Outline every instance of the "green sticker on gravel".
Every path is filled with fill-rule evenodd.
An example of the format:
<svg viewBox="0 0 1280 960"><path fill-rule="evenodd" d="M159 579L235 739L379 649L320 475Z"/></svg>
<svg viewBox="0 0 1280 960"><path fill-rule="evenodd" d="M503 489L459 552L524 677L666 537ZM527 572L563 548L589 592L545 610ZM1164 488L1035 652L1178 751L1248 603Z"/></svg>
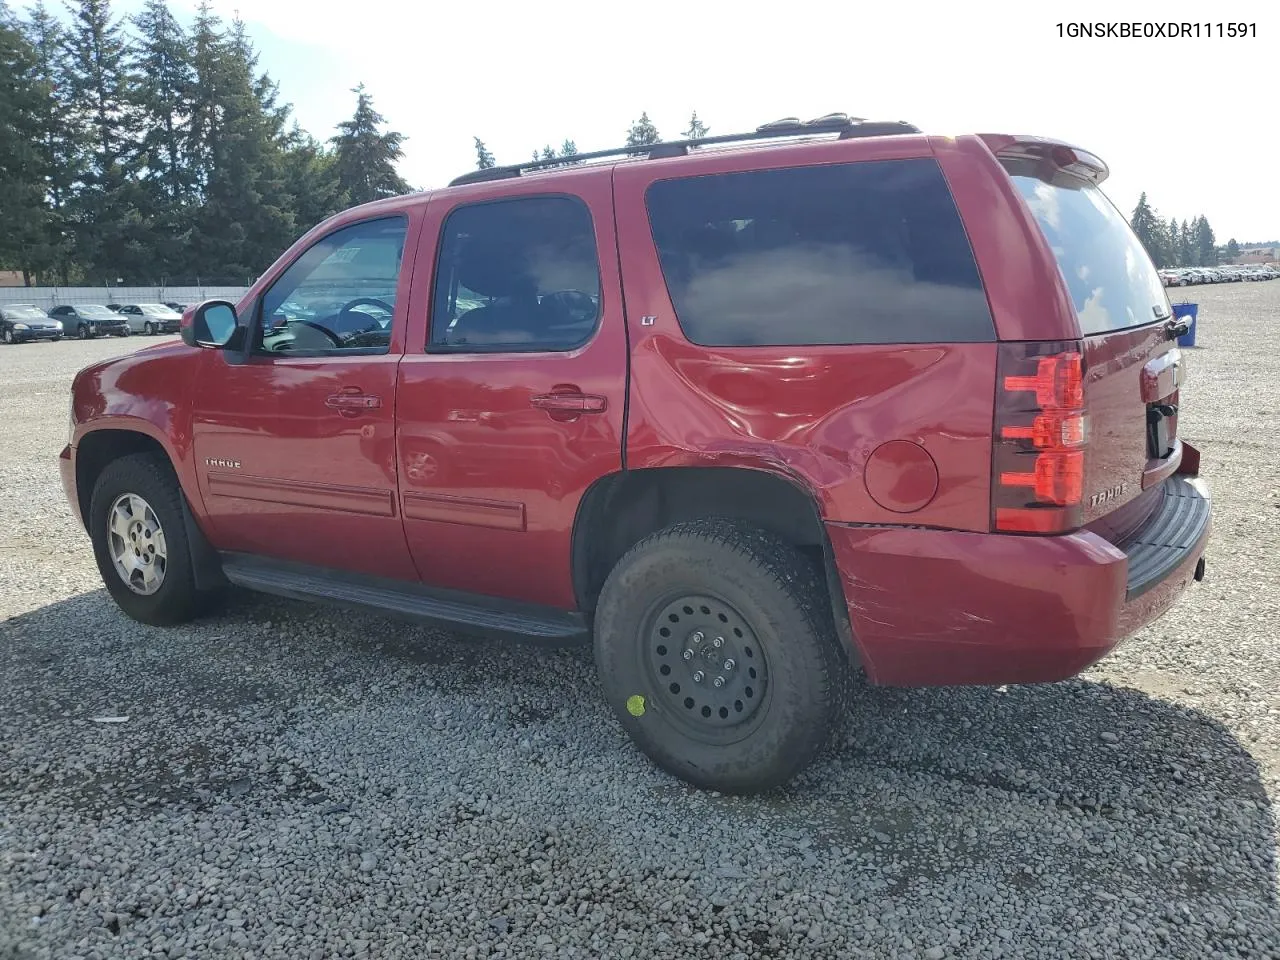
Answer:
<svg viewBox="0 0 1280 960"><path fill-rule="evenodd" d="M642 716L645 712L645 698L641 695L636 694L629 697L626 702L626 707L629 713L636 717Z"/></svg>

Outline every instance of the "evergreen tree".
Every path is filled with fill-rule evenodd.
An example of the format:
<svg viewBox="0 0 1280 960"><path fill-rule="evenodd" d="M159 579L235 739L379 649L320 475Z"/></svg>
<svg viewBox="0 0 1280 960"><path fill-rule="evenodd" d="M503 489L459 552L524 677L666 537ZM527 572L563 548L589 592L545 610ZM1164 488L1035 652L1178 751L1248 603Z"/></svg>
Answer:
<svg viewBox="0 0 1280 960"><path fill-rule="evenodd" d="M38 83L39 58L36 50L24 34L18 21L0 0L0 89L5 92L0 98L0 260L0 266L22 270L25 282L29 285L43 265L40 260L47 236L45 197L46 172L43 167L40 148L40 123L49 91Z"/></svg>
<svg viewBox="0 0 1280 960"><path fill-rule="evenodd" d="M373 107L372 98L361 84L352 91L357 94L357 106L353 118L338 125L339 133L330 141L336 146L339 178L353 205L410 192L410 187L397 173L395 165L402 157L403 135L395 131L380 132L385 119Z"/></svg>
<svg viewBox="0 0 1280 960"><path fill-rule="evenodd" d="M692 114L688 128L683 132L683 136L689 140L699 140L706 136L709 132L709 128L699 119L695 110Z"/></svg>
<svg viewBox="0 0 1280 960"><path fill-rule="evenodd" d="M1218 262L1218 255L1216 247L1214 234L1206 218L1202 214L1195 223L1194 230L1194 241L1201 266L1215 266Z"/></svg>
<svg viewBox="0 0 1280 960"><path fill-rule="evenodd" d="M1161 231L1160 223L1150 206L1145 191L1140 196L1131 219L1131 226L1149 255L1157 266L1161 266L1160 258L1162 253L1159 235Z"/></svg>
<svg viewBox="0 0 1280 960"><path fill-rule="evenodd" d="M132 103L132 77L129 71L129 47L122 23L112 19L109 0L79 0L67 41L70 58L68 65L68 92L72 109L91 134L92 172L99 175L127 156L131 146L130 139L134 129Z"/></svg>
<svg viewBox="0 0 1280 960"><path fill-rule="evenodd" d="M292 209L293 198L285 192L284 127L288 110L276 106L276 87L267 75L255 75L257 57L239 19L223 34L220 22L205 6L201 10L194 27L193 62L201 92L195 99L191 128L192 139L198 131L201 137L192 152L204 165L204 181L191 244L191 268L220 281L242 283L258 275L297 234Z"/></svg>
<svg viewBox="0 0 1280 960"><path fill-rule="evenodd" d="M292 212L297 231L305 231L348 206L348 198L339 181L336 155L295 124L286 139L283 157L285 192L293 201Z"/></svg>
<svg viewBox="0 0 1280 960"><path fill-rule="evenodd" d="M1178 247L1180 265L1189 267L1199 265L1191 240L1190 230L1187 221L1183 218L1179 230Z"/></svg>
<svg viewBox="0 0 1280 960"><path fill-rule="evenodd" d="M565 159L565 165L576 165L583 162L575 158L579 155L579 151L574 140L566 138L563 142L559 150L559 156Z"/></svg>
<svg viewBox="0 0 1280 960"><path fill-rule="evenodd" d="M70 115L65 79L68 71L66 36L58 20L50 13L41 1L30 9L24 29L37 58L29 94L36 98L39 105L37 141L34 145L40 154L39 167L43 175L44 210L42 236L33 255L39 269L51 269L54 280L65 284L70 281L72 262L72 225L69 221L69 203L73 200L78 183L82 153Z"/></svg>
<svg viewBox="0 0 1280 960"><path fill-rule="evenodd" d="M475 137L474 142L477 155L477 168L482 170L485 169L491 169L497 164L493 155L488 149L480 138Z"/></svg>
<svg viewBox="0 0 1280 960"><path fill-rule="evenodd" d="M632 124L628 132L625 145L631 147L642 147L660 142L660 137L657 129L647 116L647 112L642 112L640 119ZM638 153L644 151L634 151Z"/></svg>
<svg viewBox="0 0 1280 960"><path fill-rule="evenodd" d="M136 159L135 135L137 130L132 99L134 79L130 72L128 41L121 22L113 19L108 0L78 0L68 38L67 94L71 121L77 126L83 149L82 182L73 206L77 255L83 266L97 279L120 276L130 281L142 279L137 271L150 263L141 211L143 204L133 176Z"/></svg>
<svg viewBox="0 0 1280 960"><path fill-rule="evenodd" d="M153 183L173 202L186 196L191 188L184 147L188 139L187 124L192 112L195 76L186 34L163 0L149 0L142 12L132 20L139 35L132 62L138 79L134 99L144 131L141 142L142 177L148 182Z"/></svg>
<svg viewBox="0 0 1280 960"><path fill-rule="evenodd" d="M1169 253L1168 266L1183 266L1180 257L1178 224L1176 218L1171 217L1166 228L1164 242Z"/></svg>
<svg viewBox="0 0 1280 960"><path fill-rule="evenodd" d="M1228 241L1225 248L1225 255L1229 262L1234 262L1239 257L1240 253L1239 245L1235 239L1231 237Z"/></svg>

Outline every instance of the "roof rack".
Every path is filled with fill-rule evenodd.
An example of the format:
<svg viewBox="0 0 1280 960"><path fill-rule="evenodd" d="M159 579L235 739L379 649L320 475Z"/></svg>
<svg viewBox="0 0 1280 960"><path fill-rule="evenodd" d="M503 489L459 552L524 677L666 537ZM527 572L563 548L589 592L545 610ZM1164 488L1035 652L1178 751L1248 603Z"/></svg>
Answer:
<svg viewBox="0 0 1280 960"><path fill-rule="evenodd" d="M450 186L520 177L524 171L532 171L610 157L628 155L653 159L688 155L691 147L763 140L819 133L838 133L837 139L848 139L921 133L918 128L904 121L871 121L838 112L807 121L789 117L762 125L753 131L637 146L632 145L573 155L571 159L561 158L547 159L471 171L450 181Z"/></svg>

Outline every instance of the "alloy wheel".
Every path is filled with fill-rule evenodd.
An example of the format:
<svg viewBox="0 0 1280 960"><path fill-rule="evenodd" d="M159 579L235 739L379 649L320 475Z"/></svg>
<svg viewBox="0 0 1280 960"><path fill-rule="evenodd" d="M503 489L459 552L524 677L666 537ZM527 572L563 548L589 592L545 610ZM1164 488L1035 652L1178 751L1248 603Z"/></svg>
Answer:
<svg viewBox="0 0 1280 960"><path fill-rule="evenodd" d="M162 586L167 568L167 548L163 530L158 517L153 508L142 497L132 493L126 493L116 498L107 514L108 533L108 550L117 574L132 591L141 595L153 595Z"/></svg>

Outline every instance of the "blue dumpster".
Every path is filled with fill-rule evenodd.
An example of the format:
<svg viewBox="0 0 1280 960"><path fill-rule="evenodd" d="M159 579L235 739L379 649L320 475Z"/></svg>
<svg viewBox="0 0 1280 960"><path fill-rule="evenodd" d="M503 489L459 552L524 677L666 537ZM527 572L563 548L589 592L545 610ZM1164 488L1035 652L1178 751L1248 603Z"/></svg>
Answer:
<svg viewBox="0 0 1280 960"><path fill-rule="evenodd" d="M1198 303L1182 303L1172 305L1174 315L1176 319L1189 318L1191 323L1189 330L1178 338L1179 346L1194 347L1196 344Z"/></svg>

